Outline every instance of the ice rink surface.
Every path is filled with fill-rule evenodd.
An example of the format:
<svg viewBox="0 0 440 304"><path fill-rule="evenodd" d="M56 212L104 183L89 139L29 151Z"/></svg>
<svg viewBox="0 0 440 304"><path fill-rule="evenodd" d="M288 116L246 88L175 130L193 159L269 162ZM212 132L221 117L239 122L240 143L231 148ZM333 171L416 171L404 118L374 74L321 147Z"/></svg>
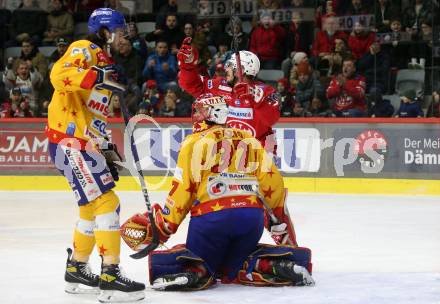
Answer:
<svg viewBox="0 0 440 304"><path fill-rule="evenodd" d="M316 287L257 288L234 285L219 285L212 289L198 292L158 292L147 289L145 300L137 303L174 303L178 304L193 303L274 303L285 304L292 303L305 304L310 303L341 304L440 304L440 197L329 195L290 194L288 205L295 224L299 243L312 249ZM71 245L71 238L78 211L72 194L68 192L0 192L0 304L18 303L37 304L63 303L68 304L97 303L95 296L75 296L64 293L64 273L67 247ZM147 260L134 260L128 257L129 249L123 244L122 253L122 265L129 277L147 283ZM145 211L141 192L118 192L122 205L121 217L122 221L136 212ZM188 222L184 221L177 234L170 239L168 246L184 242ZM165 193L151 193L152 202L164 202ZM100 261L95 251L91 261L93 270L98 271ZM270 237L265 234L261 241L270 243Z"/></svg>

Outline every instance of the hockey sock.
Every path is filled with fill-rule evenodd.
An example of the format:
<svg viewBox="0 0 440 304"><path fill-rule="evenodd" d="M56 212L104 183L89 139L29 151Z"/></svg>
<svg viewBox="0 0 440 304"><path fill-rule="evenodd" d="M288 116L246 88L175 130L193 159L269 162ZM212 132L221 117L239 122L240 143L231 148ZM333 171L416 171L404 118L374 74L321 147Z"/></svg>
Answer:
<svg viewBox="0 0 440 304"><path fill-rule="evenodd" d="M92 203L88 203L90 204L83 205L79 207L79 219L76 225L74 233L73 242L74 251L73 256L74 260L81 262L87 262L89 257L93 250L95 243L95 237L93 232L95 223L94 220L94 207Z"/></svg>
<svg viewBox="0 0 440 304"><path fill-rule="evenodd" d="M115 193L110 190L93 201L94 205L95 225L94 233L99 254L103 257L103 262L105 265L114 264L119 264L120 249L119 214L119 200Z"/></svg>

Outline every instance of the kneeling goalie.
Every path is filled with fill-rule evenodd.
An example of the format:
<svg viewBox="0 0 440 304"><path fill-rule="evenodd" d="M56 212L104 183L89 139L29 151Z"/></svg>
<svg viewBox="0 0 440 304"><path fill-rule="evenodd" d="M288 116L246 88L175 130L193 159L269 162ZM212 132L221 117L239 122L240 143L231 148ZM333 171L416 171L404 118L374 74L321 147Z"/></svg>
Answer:
<svg viewBox="0 0 440 304"><path fill-rule="evenodd" d="M187 214L191 214L186 244L176 246L168 250L154 252L150 254L150 282L153 289L164 290L198 290L206 288L215 283L218 278L224 283L235 283L259 286L314 285L311 275L311 251L307 248L281 244L296 244L293 227L288 218L285 203L286 195L282 178L276 167L259 142L245 131L224 127L228 110L223 97L206 94L198 97L193 106L194 133L186 138L181 147L170 193L163 208L158 205L153 205L155 222L160 234L160 240L162 244L174 233ZM122 239L134 250L139 251L152 241L152 226L146 214L135 214L121 228ZM266 225L278 245L258 244ZM266 213L273 213L280 221L269 220ZM263 199L269 212L265 213Z"/></svg>

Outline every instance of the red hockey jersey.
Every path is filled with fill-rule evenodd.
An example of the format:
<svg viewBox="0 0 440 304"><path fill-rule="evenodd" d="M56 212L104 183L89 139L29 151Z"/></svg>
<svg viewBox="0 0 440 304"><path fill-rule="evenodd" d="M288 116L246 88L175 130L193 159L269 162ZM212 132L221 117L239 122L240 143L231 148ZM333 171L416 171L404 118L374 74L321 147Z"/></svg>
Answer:
<svg viewBox="0 0 440 304"><path fill-rule="evenodd" d="M209 93L216 95L223 96L228 104L229 109L227 126L247 131L258 139L264 145L267 136L273 134L272 126L277 122L280 116L280 103L279 96L274 88L259 81L255 81L250 84L254 97L254 102L243 100L235 96L232 89L227 83L226 79L221 77L210 79L199 75L196 69L187 70L182 68L178 76L180 86L191 95L197 98L200 94Z"/></svg>

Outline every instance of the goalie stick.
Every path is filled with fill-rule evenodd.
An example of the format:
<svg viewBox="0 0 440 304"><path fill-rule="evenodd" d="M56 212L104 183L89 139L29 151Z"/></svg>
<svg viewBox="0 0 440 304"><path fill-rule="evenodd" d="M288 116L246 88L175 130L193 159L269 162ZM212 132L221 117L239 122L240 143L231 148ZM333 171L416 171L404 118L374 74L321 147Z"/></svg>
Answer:
<svg viewBox="0 0 440 304"><path fill-rule="evenodd" d="M134 128L129 130L130 137L130 143L131 151L138 175L137 175L142 191L145 203L147 210L148 217L152 227L152 240L150 244L146 247L140 251L129 256L135 259L140 259L145 257L152 251L158 247L159 243L159 236L158 229L155 223L154 219L153 210L151 204L147 187L144 178L136 146L134 139ZM117 93L119 98L121 110L126 128L131 128L130 121L130 115L124 98L122 92Z"/></svg>

